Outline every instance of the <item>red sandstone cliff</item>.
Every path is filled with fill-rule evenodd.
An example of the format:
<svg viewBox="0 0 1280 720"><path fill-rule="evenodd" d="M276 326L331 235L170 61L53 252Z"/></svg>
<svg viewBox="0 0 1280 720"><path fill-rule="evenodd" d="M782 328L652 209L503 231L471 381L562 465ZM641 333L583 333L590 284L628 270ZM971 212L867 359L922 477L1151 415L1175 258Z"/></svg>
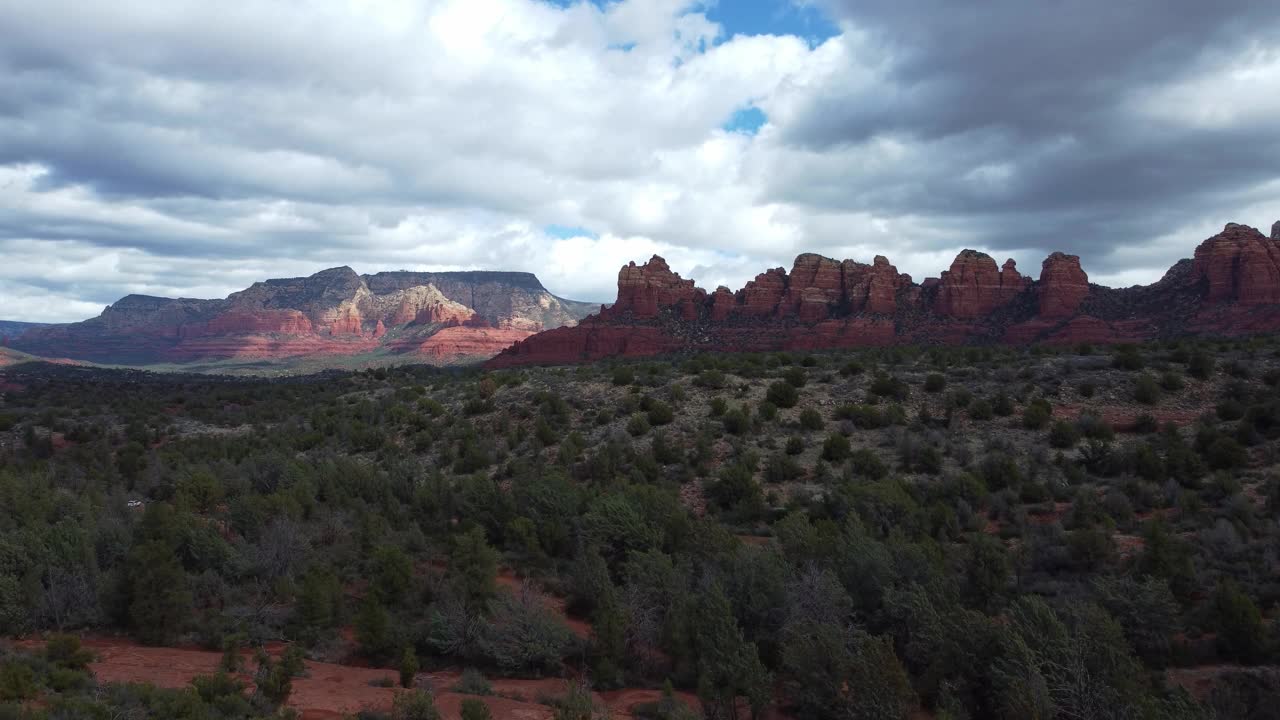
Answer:
<svg viewBox="0 0 1280 720"><path fill-rule="evenodd" d="M1054 343L1134 341L1185 334L1236 335L1280 330L1280 226L1277 222L1270 239L1254 228L1232 224L1200 245L1193 261L1180 261L1160 282L1144 287L1113 289L1091 285L1078 257L1054 252L1044 261L1038 281L1021 275L1011 259L999 268L989 255L968 249L960 253L947 271L918 285L878 255L871 265L802 253L789 272L779 267L762 273L735 294L722 287L709 295L670 270L665 260L656 256L643 265L628 264L620 273L618 303L574 326L543 332L511 346L486 364L490 367L581 362L618 355L641 356L688 350L756 351L800 350L908 343Z"/></svg>
<svg viewBox="0 0 1280 720"><path fill-rule="evenodd" d="M106 308L100 317L79 323L32 328L13 338L14 348L38 355L127 364L202 361L230 358L255 360L297 356L333 356L380 352L403 355L408 359L442 364L487 359L515 341L545 328L574 324L595 307L551 296L531 274L494 272L420 273L401 272L362 276L345 267L326 270L308 277L266 280L218 301L129 296Z"/></svg>

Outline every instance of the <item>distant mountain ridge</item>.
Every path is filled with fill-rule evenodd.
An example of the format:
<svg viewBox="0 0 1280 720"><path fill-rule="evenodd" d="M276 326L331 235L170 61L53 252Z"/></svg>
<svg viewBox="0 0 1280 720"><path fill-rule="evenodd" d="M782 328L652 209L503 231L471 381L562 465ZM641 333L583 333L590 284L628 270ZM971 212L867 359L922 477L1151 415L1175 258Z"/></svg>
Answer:
<svg viewBox="0 0 1280 720"><path fill-rule="evenodd" d="M964 249L941 275L918 284L880 255L870 264L806 254L798 255L790 272L780 267L763 272L736 293L723 286L710 293L672 271L658 255L642 265L630 264L619 271L617 302L571 327L551 329L514 344L487 363L488 367L576 363L618 356L643 356L694 350L747 351L785 351L902 344L935 344L1129 342L1197 335L1234 336L1280 331L1280 224L1274 224L1269 238L1253 227L1232 223L1198 246L1193 257L1176 263L1158 283L1117 290L1090 283L1077 256L1054 252L1044 260L1038 281L1021 274L1012 259L1000 266L986 253Z"/></svg>
<svg viewBox="0 0 1280 720"><path fill-rule="evenodd" d="M30 330L42 327L46 327L48 323L36 323L16 321L8 321L0 320L0 345L10 339L15 338Z"/></svg>
<svg viewBox="0 0 1280 720"><path fill-rule="evenodd" d="M407 360L449 365L488 358L509 344L541 330L575 324L597 306L560 298L548 292L534 274L519 272L385 272L362 276L346 266L328 269L306 277L264 280L222 299L213 300L129 295L107 307L100 316L82 322L26 329L8 341L13 348L36 355L65 357L114 364L183 363L224 359L268 359L378 354L402 356Z"/></svg>

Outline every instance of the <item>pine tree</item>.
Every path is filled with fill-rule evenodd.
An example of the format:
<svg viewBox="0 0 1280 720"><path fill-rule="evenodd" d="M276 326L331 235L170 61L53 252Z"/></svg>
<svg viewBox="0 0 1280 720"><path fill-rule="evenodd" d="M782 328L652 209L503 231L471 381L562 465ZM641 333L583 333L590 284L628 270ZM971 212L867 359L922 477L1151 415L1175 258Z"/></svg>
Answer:
<svg viewBox="0 0 1280 720"><path fill-rule="evenodd" d="M415 680L419 667L417 656L411 647L405 647L402 654L399 668L400 684L404 689L413 689Z"/></svg>
<svg viewBox="0 0 1280 720"><path fill-rule="evenodd" d="M483 528L477 526L455 538L453 553L450 559L448 575L471 614L483 614L487 609L488 602L496 593L496 579L498 554L487 542Z"/></svg>
<svg viewBox="0 0 1280 720"><path fill-rule="evenodd" d="M160 541L152 541L135 548L130 557L130 597L129 616L138 638L146 644L163 644L173 638L191 615L192 597L187 588L187 576L170 547Z"/></svg>

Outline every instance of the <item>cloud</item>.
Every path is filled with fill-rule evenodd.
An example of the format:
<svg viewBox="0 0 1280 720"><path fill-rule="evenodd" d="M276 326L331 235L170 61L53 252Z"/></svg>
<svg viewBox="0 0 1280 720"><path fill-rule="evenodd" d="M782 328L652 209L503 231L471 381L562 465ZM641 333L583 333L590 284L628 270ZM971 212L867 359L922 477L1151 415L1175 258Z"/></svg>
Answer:
<svg viewBox="0 0 1280 720"><path fill-rule="evenodd" d="M20 320L79 320L127 292L221 297L256 280L351 264L356 270L489 268L533 271L558 295L610 301L618 265L658 252L705 287L733 286L806 250L864 260L881 253L918 278L937 274L965 246L1011 255L1032 275L1049 249L1077 251L1096 280L1149 281L1229 219L1267 225L1280 215L1280 124L1273 122L1280 79L1280 8L1247 0L1036 4L995 0L979 14L946 0L805 0L793 11L736 15L732 5L678 0L549 3L536 0L334 0L210 2L124 0L107 4L0 2L0 313ZM754 108L750 131L728 130L746 108ZM832 22L817 38L808 28L816 11Z"/></svg>

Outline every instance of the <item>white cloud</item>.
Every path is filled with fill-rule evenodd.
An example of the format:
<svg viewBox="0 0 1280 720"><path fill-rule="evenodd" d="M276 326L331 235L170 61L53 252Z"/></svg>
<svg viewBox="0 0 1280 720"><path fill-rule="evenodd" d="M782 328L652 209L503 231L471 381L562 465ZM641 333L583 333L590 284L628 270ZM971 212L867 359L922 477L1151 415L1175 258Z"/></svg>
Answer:
<svg viewBox="0 0 1280 720"><path fill-rule="evenodd" d="M611 301L618 266L659 253L706 288L742 282L807 250L866 261L881 253L918 279L943 270L960 247L983 247L983 233L1007 221L998 211L967 212L958 201L997 204L1086 149L1070 137L1026 141L991 126L932 138L890 128L859 141L814 148L793 136L834 98L921 109L930 87L897 84L891 50L854 22L841 21L843 34L815 46L794 36L728 36L691 0L628 0L560 6L534 0L246 0L231 4L186 0L0 2L0 280L0 307L14 319L77 320L127 292L221 297L256 280L349 265L363 273L387 269L505 269L534 271L557 295L595 301ZM1235 79L1220 88L1207 67L1137 101L1127 113L1164 112L1193 98L1203 104L1274 78L1274 54L1255 48L1220 71ZM1017 257L1024 273L1037 274L1044 239L1012 232L992 255ZM1154 242L1135 275L1152 280L1191 245ZM768 120L754 136L720 129L732 113L753 104ZM1183 123L1241 123L1263 111L1238 109L1223 117L1190 115ZM541 230L550 225L587 228L593 237L558 238ZM1230 204L1259 214L1275 208L1252 195Z"/></svg>

